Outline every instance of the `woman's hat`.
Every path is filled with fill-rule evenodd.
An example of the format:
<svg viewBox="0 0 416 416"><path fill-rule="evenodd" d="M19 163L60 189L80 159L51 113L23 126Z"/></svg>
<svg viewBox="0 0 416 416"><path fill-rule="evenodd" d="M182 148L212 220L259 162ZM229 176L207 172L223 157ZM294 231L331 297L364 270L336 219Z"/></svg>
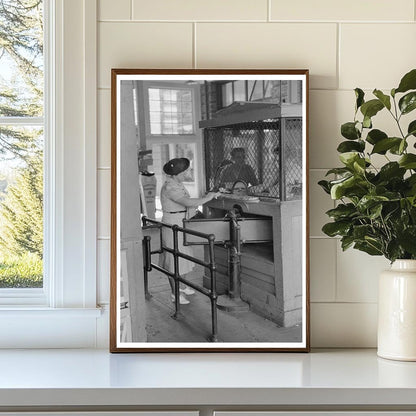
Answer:
<svg viewBox="0 0 416 416"><path fill-rule="evenodd" d="M168 175L177 175L182 172L189 168L190 164L190 160L186 158L174 158L167 162L163 167L163 171Z"/></svg>

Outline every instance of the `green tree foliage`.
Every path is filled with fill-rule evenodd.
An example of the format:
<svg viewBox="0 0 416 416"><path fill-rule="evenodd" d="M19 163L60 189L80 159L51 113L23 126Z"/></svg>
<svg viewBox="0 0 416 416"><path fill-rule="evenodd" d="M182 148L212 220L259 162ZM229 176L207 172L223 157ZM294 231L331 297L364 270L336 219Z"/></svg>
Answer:
<svg viewBox="0 0 416 416"><path fill-rule="evenodd" d="M42 284L41 266L43 254L43 133L39 129L30 127L30 117L43 117L43 80L44 76L43 57L43 0L0 0L0 117L17 117L29 120L26 126L0 124L0 164L9 161L9 166L14 166L16 170L14 183L9 183L0 200L0 287L37 287ZM29 277L29 283L24 281Z"/></svg>
<svg viewBox="0 0 416 416"><path fill-rule="evenodd" d="M7 192L4 199L0 205L0 245L3 253L10 255L22 255L27 252L36 253L41 259L43 255L43 183L41 166L37 166L42 162L38 160L33 160L28 167L20 169L15 183L7 188Z"/></svg>
<svg viewBox="0 0 416 416"><path fill-rule="evenodd" d="M25 117L42 116L43 112L43 27L42 0L0 0L0 63L3 68L0 72L0 116L7 117ZM0 126L0 154L8 158L17 157L26 161L32 157L33 152L36 152L39 146L34 137L23 133L18 129L7 126Z"/></svg>

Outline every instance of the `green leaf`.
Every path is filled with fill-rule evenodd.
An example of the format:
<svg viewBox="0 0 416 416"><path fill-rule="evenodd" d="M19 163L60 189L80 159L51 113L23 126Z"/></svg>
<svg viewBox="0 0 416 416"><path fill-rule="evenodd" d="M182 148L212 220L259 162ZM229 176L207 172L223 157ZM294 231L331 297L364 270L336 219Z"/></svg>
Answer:
<svg viewBox="0 0 416 416"><path fill-rule="evenodd" d="M348 122L341 125L341 135L347 139L350 140L355 140L360 138L361 136L360 132L357 128L356 126L357 122Z"/></svg>
<svg viewBox="0 0 416 416"><path fill-rule="evenodd" d="M389 149L390 153L398 155L402 155L404 151L408 146L408 144L406 140L404 139L400 139L400 143L396 145L393 146Z"/></svg>
<svg viewBox="0 0 416 416"><path fill-rule="evenodd" d="M371 117L370 117L366 115L367 116L364 116L362 124L364 128L372 128L372 122Z"/></svg>
<svg viewBox="0 0 416 416"><path fill-rule="evenodd" d="M411 122L408 127L408 135L412 135L416 137L416 120L415 120Z"/></svg>
<svg viewBox="0 0 416 416"><path fill-rule="evenodd" d="M341 153L349 152L353 151L362 152L365 150L365 142L361 140L357 141L347 141L341 142L337 148L337 151Z"/></svg>
<svg viewBox="0 0 416 416"><path fill-rule="evenodd" d="M399 150L398 154L402 155L404 151L407 147L407 145L408 145L406 140L404 139L403 138L399 146Z"/></svg>
<svg viewBox="0 0 416 416"><path fill-rule="evenodd" d="M330 217L335 219L336 220L352 216L353 215L357 212L355 207L354 204L348 203L350 204L340 204L335 208L327 211L326 214Z"/></svg>
<svg viewBox="0 0 416 416"><path fill-rule="evenodd" d="M331 175L329 174L343 175L351 172L351 169L350 169L346 167L341 167L343 168L335 168L331 169L326 172L326 176Z"/></svg>
<svg viewBox="0 0 416 416"><path fill-rule="evenodd" d="M348 221L337 221L335 222L325 224L322 228L322 231L327 235L331 237L336 237L334 236L339 235L341 236L346 235L352 224Z"/></svg>
<svg viewBox="0 0 416 416"><path fill-rule="evenodd" d="M377 142L374 146L372 152L372 154L385 154L387 150L388 150L395 146L399 147L401 143L402 139L394 137L390 138L391 137L388 137Z"/></svg>
<svg viewBox="0 0 416 416"><path fill-rule="evenodd" d="M416 169L416 155L414 154L409 153L404 155L398 160L399 166L406 169Z"/></svg>
<svg viewBox="0 0 416 416"><path fill-rule="evenodd" d="M359 225L354 227L352 234L355 240L362 240L364 241L366 236L373 233L373 230L371 226L369 225Z"/></svg>
<svg viewBox="0 0 416 416"><path fill-rule="evenodd" d="M380 203L370 209L370 219L374 220L380 217L382 212L383 207L384 206Z"/></svg>
<svg viewBox="0 0 416 416"><path fill-rule="evenodd" d="M364 195L361 199L357 205L357 209L358 209L363 212L373 207L383 201L387 201L389 200L386 196L376 195Z"/></svg>
<svg viewBox="0 0 416 416"><path fill-rule="evenodd" d="M397 258L401 258L402 256L402 251L398 242L397 239L393 239L388 243L387 248L387 253L386 257L391 261L395 261Z"/></svg>
<svg viewBox="0 0 416 416"><path fill-rule="evenodd" d="M367 253L367 254L375 256L382 255L381 247L379 248L375 247L371 244L368 242L356 242L354 246L354 248Z"/></svg>
<svg viewBox="0 0 416 416"><path fill-rule="evenodd" d="M379 111L383 109L384 107L383 103L381 102L377 99L373 99L366 102L360 107L361 111L365 118L370 118L376 115Z"/></svg>
<svg viewBox="0 0 416 416"><path fill-rule="evenodd" d="M406 171L406 169L400 167L399 163L395 162L390 162L381 167L376 179L380 179L382 181L387 181L393 177L396 177L402 179Z"/></svg>
<svg viewBox="0 0 416 416"><path fill-rule="evenodd" d="M327 194L330 194L330 185L329 181L323 180L322 180L318 182L318 186L319 184Z"/></svg>
<svg viewBox="0 0 416 416"><path fill-rule="evenodd" d="M342 236L341 242L341 246L343 251L351 247L354 242L354 237L348 235L343 237Z"/></svg>
<svg viewBox="0 0 416 416"><path fill-rule="evenodd" d="M360 158L358 153L356 152L346 152L339 155L339 157L340 161L347 166L352 167L354 162L358 159Z"/></svg>
<svg viewBox="0 0 416 416"><path fill-rule="evenodd" d="M402 114L406 114L412 111L416 108L416 92L410 92L402 97L399 101L399 107Z"/></svg>
<svg viewBox="0 0 416 416"><path fill-rule="evenodd" d="M416 254L416 228L415 226L411 226L404 230L401 234L398 239L398 241L401 247L406 251L412 254Z"/></svg>
<svg viewBox="0 0 416 416"><path fill-rule="evenodd" d="M416 69L412 69L411 71L404 75L400 82L399 87L395 89L395 93L400 92L404 93L405 92L412 89L416 89Z"/></svg>
<svg viewBox="0 0 416 416"><path fill-rule="evenodd" d="M358 110L364 102L364 96L365 94L363 90L359 88L355 88L356 102L356 111L358 111Z"/></svg>
<svg viewBox="0 0 416 416"><path fill-rule="evenodd" d="M334 184L331 188L330 195L331 193L331 198L335 200L339 199L343 196L345 195L345 191L349 188L353 187L357 184L358 180L356 177L352 176L351 177L344 179L338 183Z"/></svg>
<svg viewBox="0 0 416 416"><path fill-rule="evenodd" d="M381 90L374 89L373 94L381 101L385 108L386 107L389 111L391 108L391 103L390 98L389 96L384 94Z"/></svg>
<svg viewBox="0 0 416 416"><path fill-rule="evenodd" d="M366 164L366 160L361 158L358 159L353 162L353 168L355 172L362 174L365 172Z"/></svg>
<svg viewBox="0 0 416 416"><path fill-rule="evenodd" d="M387 138L388 136L386 133L382 131L377 129L370 130L367 136L366 141L373 145L374 145L381 140Z"/></svg>

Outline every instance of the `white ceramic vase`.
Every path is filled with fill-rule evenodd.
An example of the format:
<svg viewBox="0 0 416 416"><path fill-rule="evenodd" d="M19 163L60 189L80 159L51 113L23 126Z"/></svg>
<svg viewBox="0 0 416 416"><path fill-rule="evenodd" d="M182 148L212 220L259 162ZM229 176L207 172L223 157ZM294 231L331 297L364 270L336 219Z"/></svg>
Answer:
<svg viewBox="0 0 416 416"><path fill-rule="evenodd" d="M379 281L378 324L378 356L388 359L406 361L416 361L416 260L396 260L391 266L390 270L383 271L380 276Z"/></svg>

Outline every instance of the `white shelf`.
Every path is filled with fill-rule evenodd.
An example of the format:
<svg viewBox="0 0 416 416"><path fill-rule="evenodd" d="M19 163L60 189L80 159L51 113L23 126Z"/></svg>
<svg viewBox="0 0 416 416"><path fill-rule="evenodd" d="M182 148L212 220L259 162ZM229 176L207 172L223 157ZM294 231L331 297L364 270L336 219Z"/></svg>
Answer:
<svg viewBox="0 0 416 416"><path fill-rule="evenodd" d="M377 357L375 350L316 350L309 354L303 353L223 353L111 354L103 350L0 350L0 410L8 408L61 408L67 406L96 406L105 407L130 406L139 409L146 406L192 406L196 408L207 406L215 408L227 406L271 406L275 408L301 406L331 407L354 406L377 407L408 406L412 410L416 409L416 363L389 361Z"/></svg>

